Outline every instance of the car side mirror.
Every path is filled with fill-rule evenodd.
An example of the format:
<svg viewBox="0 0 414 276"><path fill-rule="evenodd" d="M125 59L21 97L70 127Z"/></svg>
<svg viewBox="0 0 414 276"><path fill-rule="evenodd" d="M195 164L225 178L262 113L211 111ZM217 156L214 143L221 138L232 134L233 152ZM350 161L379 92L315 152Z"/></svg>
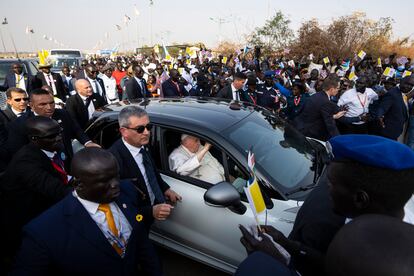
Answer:
<svg viewBox="0 0 414 276"><path fill-rule="evenodd" d="M227 207L232 211L236 213L241 215L245 213L247 209L245 205L241 201L239 192L228 182L221 182L211 187L205 192L204 197L206 204L215 207Z"/></svg>

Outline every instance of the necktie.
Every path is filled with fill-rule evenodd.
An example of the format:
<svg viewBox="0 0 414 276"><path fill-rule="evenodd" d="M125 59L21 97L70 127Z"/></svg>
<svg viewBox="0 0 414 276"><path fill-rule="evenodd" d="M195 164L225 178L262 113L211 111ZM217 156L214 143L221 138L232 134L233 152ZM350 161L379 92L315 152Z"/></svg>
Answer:
<svg viewBox="0 0 414 276"><path fill-rule="evenodd" d="M98 208L98 210L102 211L105 215L107 224L109 229L113 235L117 238L119 238L119 235L118 230L116 227L113 215L111 210L109 204L100 204ZM116 243L115 242L111 242L112 246L118 254L122 256L123 252L122 248Z"/></svg>
<svg viewBox="0 0 414 276"><path fill-rule="evenodd" d="M21 79L20 75L17 75L16 87L19 88L20 86L20 79Z"/></svg>
<svg viewBox="0 0 414 276"><path fill-rule="evenodd" d="M88 107L91 101L91 97L87 97L85 101L85 106Z"/></svg>
<svg viewBox="0 0 414 276"><path fill-rule="evenodd" d="M143 148L139 151L142 155L143 159L143 163L145 168L146 175L150 186L152 190L155 197L155 201L158 203L162 203L166 201L162 193L157 180L156 177L155 172L148 154L144 148Z"/></svg>
<svg viewBox="0 0 414 276"><path fill-rule="evenodd" d="M146 98L147 92L146 94L147 89L146 91L146 86L143 79L140 80L141 84L143 98Z"/></svg>
<svg viewBox="0 0 414 276"><path fill-rule="evenodd" d="M95 80L94 79L95 93L98 93L99 95L99 90L97 81Z"/></svg>
<svg viewBox="0 0 414 276"><path fill-rule="evenodd" d="M240 101L240 90L236 90L236 100L239 101Z"/></svg>
<svg viewBox="0 0 414 276"><path fill-rule="evenodd" d="M68 184L68 175L64 168L64 164L58 153L57 154L56 152L51 161L52 161L52 165L60 175L62 180L64 184Z"/></svg>

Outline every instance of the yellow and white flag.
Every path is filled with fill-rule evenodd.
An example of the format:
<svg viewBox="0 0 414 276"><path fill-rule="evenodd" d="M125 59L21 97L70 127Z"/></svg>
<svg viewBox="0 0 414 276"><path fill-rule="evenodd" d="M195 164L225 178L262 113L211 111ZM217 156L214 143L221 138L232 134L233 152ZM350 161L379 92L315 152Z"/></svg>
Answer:
<svg viewBox="0 0 414 276"><path fill-rule="evenodd" d="M261 192L259 184L255 175L254 174L253 178L248 180L248 185L244 189L246 195L254 215L257 219L257 214L259 214L265 211L266 210L266 206Z"/></svg>

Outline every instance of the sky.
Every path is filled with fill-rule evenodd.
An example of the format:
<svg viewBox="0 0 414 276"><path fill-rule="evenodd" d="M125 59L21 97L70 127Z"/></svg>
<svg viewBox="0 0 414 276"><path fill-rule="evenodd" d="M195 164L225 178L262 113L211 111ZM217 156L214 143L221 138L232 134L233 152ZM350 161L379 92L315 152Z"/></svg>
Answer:
<svg viewBox="0 0 414 276"><path fill-rule="evenodd" d="M414 10L414 1L395 0L391 2L383 0L334 0L326 1L312 0L281 1L275 0L210 0L206 1L188 0L153 0L153 6L149 0L119 0L113 1L99 0L30 0L10 1L0 0L0 16L8 21L8 25L0 25L1 37L4 44L0 44L0 52L13 50L12 37L18 51L36 51L40 49L63 48L73 48L91 52L98 49L110 49L118 45L121 50L128 50L144 45L153 45L157 43L184 43L203 42L209 47L215 47L222 39L244 44L244 35L251 32L257 27L263 26L266 21L279 10L291 20L290 26L295 32L304 21L316 18L323 24L328 24L335 18L358 11L366 12L368 18L376 20L382 17L390 17L394 19L393 29L395 38L410 36L414 37L414 32L411 26L411 17ZM26 27L34 29L34 34L26 34ZM125 24L125 14L131 19ZM120 26L122 30L117 30L116 25Z"/></svg>

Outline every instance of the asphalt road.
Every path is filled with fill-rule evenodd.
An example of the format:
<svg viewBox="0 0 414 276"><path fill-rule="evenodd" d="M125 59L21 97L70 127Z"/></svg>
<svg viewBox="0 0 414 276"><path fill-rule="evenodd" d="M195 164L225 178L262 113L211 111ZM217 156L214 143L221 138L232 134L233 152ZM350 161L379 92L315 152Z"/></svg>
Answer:
<svg viewBox="0 0 414 276"><path fill-rule="evenodd" d="M183 256L179 254L158 246L156 246L157 252L162 261L163 267L163 271L165 276L195 276L193 275L202 276L228 276L230 275L210 267Z"/></svg>

